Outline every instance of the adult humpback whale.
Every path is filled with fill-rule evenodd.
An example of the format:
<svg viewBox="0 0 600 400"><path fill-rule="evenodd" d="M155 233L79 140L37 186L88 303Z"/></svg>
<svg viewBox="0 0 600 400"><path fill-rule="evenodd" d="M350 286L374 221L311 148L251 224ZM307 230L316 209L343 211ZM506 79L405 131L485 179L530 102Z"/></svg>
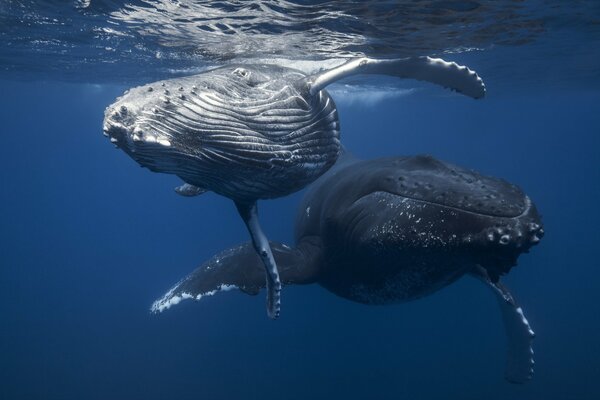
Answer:
<svg viewBox="0 0 600 400"><path fill-rule="evenodd" d="M534 334L520 308L508 290L500 281L500 276L509 272L521 254L540 241L543 233L539 216L533 203L519 188L500 179L489 177L425 156L384 158L367 161L359 161L344 155L337 165L320 178L305 196L298 210L295 226L295 248L271 242L284 284L319 284L340 297L366 304L387 304L408 301L433 293L465 275L476 277L487 285L497 297L508 340L508 357L505 376L510 382L521 383L530 379L533 372L533 353L531 344ZM239 289L248 294L257 294L264 285L264 270L250 243L221 252L182 280L152 305L152 312L160 312L185 299L198 299L224 290Z"/></svg>
<svg viewBox="0 0 600 400"><path fill-rule="evenodd" d="M324 89L328 84L353 74L383 74L426 81L441 85L475 98L484 97L485 89L481 79L468 68L430 57L418 57L406 59L380 60L365 58L352 60L338 67L309 76L294 69L271 65L237 65L218 68L198 75L161 81L129 90L105 111L104 134L142 166L156 172L175 174L186 183L175 190L180 194L190 197L210 190L233 200L250 233L255 250L259 254L266 269L267 309L270 317L275 318L279 315L281 285L276 264L267 239L260 227L256 202L261 199L283 196L303 188L328 170L337 159L340 146L338 116L334 102Z"/></svg>

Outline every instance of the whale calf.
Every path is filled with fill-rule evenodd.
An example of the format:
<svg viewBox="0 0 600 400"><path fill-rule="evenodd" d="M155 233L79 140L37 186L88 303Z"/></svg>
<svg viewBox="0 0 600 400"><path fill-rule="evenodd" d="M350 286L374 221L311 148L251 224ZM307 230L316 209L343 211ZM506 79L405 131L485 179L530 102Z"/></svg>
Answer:
<svg viewBox="0 0 600 400"><path fill-rule="evenodd" d="M482 98L485 93L484 84L476 73L458 64L428 57L416 57L402 59L382 60L363 58L351 60L335 68L311 75L283 66L254 64L226 66L191 76L166 80L130 89L106 109L103 130L113 143L141 165L153 171L178 175L185 183L175 190L183 196L194 196L210 190L233 200L250 233L255 251L260 255L266 271L267 301L268 316L275 318L279 315L281 282L275 260L258 218L257 200L284 196L303 188L327 171L335 162L340 151L339 120L335 103L324 87L340 79L357 74L381 74L426 81L446 87L474 98Z"/></svg>

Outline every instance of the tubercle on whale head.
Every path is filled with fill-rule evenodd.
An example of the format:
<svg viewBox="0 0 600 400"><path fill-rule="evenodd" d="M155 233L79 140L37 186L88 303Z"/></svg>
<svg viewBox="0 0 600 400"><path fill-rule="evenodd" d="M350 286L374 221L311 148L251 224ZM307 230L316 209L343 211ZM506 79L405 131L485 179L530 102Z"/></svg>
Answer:
<svg viewBox="0 0 600 400"><path fill-rule="evenodd" d="M103 134L110 139L111 143L118 147L122 147L128 138L130 129L129 127L130 111L126 105L116 103L106 108L103 128Z"/></svg>
<svg viewBox="0 0 600 400"><path fill-rule="evenodd" d="M530 199L526 197L527 209L517 217L506 219L499 218L495 223L480 233L477 246L476 257L479 264L486 269L493 282L497 281L501 275L508 273L512 267L516 266L518 257L524 253L528 253L530 248L538 244L544 235L544 231L540 216Z"/></svg>
<svg viewBox="0 0 600 400"><path fill-rule="evenodd" d="M137 101L142 92L155 92L154 86L152 86L131 89L137 97L129 98L125 97L130 93L130 90L126 91L123 96L118 98L114 103L106 108L103 129L103 135L109 138L114 145L128 153L135 153L138 147L147 144L157 144L163 147L171 147L171 142L168 137L155 133L150 130L146 130L140 125L139 120L140 115L145 114L158 114L160 107L166 108L172 97L169 90L163 88L159 101L148 105L145 105ZM183 93L177 93L178 97L184 96ZM161 100L163 104L159 104Z"/></svg>

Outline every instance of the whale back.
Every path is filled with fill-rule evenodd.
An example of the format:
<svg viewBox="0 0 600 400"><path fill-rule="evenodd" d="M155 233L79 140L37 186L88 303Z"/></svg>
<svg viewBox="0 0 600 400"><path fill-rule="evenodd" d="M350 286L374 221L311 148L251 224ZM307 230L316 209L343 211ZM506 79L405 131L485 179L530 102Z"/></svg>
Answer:
<svg viewBox="0 0 600 400"><path fill-rule="evenodd" d="M189 184L224 195L235 200L246 201L283 196L300 189L317 178L335 162L339 149L339 124L335 104L325 90L310 96L304 84L298 84L305 76L301 72L288 68L270 65L231 65L192 76L167 80L131 89L106 109L104 131L118 147L122 149L141 165L153 171L177 175Z"/></svg>

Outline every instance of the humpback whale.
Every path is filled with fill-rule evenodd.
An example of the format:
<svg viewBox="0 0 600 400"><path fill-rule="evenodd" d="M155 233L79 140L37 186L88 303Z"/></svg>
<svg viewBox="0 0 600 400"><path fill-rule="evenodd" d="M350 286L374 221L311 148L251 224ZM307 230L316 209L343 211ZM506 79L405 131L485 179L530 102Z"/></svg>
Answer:
<svg viewBox="0 0 600 400"><path fill-rule="evenodd" d="M130 89L106 109L103 130L110 140L142 166L152 171L178 175L185 183L175 190L181 195L192 196L211 191L232 199L250 234L255 250L260 256L266 271L267 311L271 319L279 316L281 283L275 259L258 219L257 200L284 196L301 189L319 177L335 163L340 149L338 114L333 100L324 89L327 85L345 77L358 74L382 74L431 82L476 98L484 97L485 87L476 73L455 63L427 57L381 60L367 58L353 59L337 67L309 76L295 69L272 65L229 65L191 76L166 80Z"/></svg>
<svg viewBox="0 0 600 400"><path fill-rule="evenodd" d="M425 156L384 158L362 161L343 155L338 163L311 187L299 206L295 223L295 243L293 247L271 241L283 284L318 284L342 298L365 304L390 304L411 301L430 294L454 282L465 275L475 277L491 289L498 301L507 337L508 351L505 377L509 382L522 383L532 378L534 364L531 344L534 334L521 308L501 281L501 276L507 273L516 265L518 257L539 242L544 233L540 216L530 198L519 188L503 180L491 177ZM199 299L225 290L238 289L248 294L257 294L265 285L265 274L260 260L248 242L221 252L192 272L153 304L151 310L157 314L186 299Z"/></svg>

